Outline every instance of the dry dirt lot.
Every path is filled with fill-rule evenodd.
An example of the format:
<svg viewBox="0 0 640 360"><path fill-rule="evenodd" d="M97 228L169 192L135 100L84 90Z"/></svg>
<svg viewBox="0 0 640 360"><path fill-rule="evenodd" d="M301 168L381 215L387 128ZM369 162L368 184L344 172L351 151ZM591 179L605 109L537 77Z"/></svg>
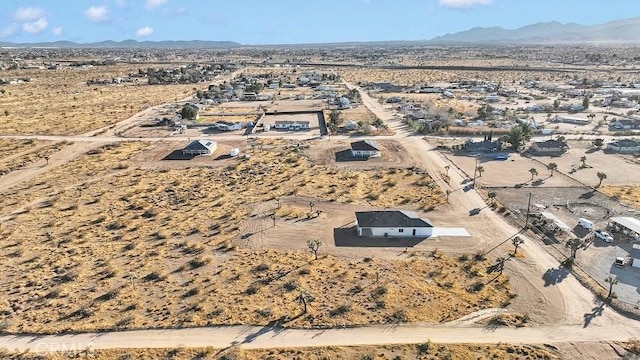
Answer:
<svg viewBox="0 0 640 360"><path fill-rule="evenodd" d="M217 147L213 154L197 156L190 159L184 159L179 152L183 148L190 143L189 141L179 142L175 141L165 142L156 142L150 145L149 148L135 155L131 159L132 163L137 167L148 170L173 169L185 169L195 167L218 167L231 166L238 160L229 156L231 148L239 148L241 155L244 151L247 143L246 141L220 141L216 139L209 138L217 143Z"/></svg>
<svg viewBox="0 0 640 360"><path fill-rule="evenodd" d="M303 359L312 360L335 359L376 359L381 360L404 359L435 360L448 358L453 359L470 360L505 359L521 360L536 359L543 360L562 359L565 352L561 349L538 345L511 345L507 344L485 345L458 345L436 344L427 342L420 344L375 346L338 347L250 350L235 348L224 350L208 348L144 349L100 350L91 350L90 355L92 359L100 360L133 358L138 359L171 359L176 360L215 359L254 360L261 359L278 360ZM87 351L79 351L71 354L49 354L45 355L0 353L5 358L11 360L62 360L74 356L78 357L86 356ZM624 351L619 344L602 344L602 348L606 347L619 349ZM611 350L605 354L615 354Z"/></svg>
<svg viewBox="0 0 640 360"><path fill-rule="evenodd" d="M620 201L633 207L640 210L640 186L603 186L598 190L608 195L613 197L617 197Z"/></svg>
<svg viewBox="0 0 640 360"><path fill-rule="evenodd" d="M134 65L116 65L87 68L65 68L58 70L20 70L0 73L0 77L28 77L34 79L31 82L6 86L6 93L0 96L3 106L9 110L9 114L0 125L0 132L4 134L35 134L62 135L79 134L110 125L127 118L143 109L160 104L181 99L194 92L193 88L199 86L194 84L182 85L135 85L130 83L119 85L86 85L87 79L104 79L126 75L132 72L137 72L139 67Z"/></svg>
<svg viewBox="0 0 640 360"><path fill-rule="evenodd" d="M398 141L392 140L376 140L375 142L381 149L383 156L376 158L353 158L349 156L352 142L360 140L356 138L350 140L334 140L323 142L319 141L305 151L314 163L325 165L333 165L348 168L367 168L392 167L411 167L417 165L415 161L410 157L406 150Z"/></svg>
<svg viewBox="0 0 640 360"><path fill-rule="evenodd" d="M278 196L383 207L404 206L415 209L431 208L443 201L438 190L418 184L431 181L428 175L405 169L348 170L314 165L301 152L305 149L283 139L256 143L246 150L252 158L223 167L192 167L185 169L142 170L134 156L148 150L148 143L127 143L104 146L40 176L0 198L3 214L1 232L3 242L0 286L12 290L4 294L2 306L4 332L41 332L242 323L265 324L279 318L295 326L382 323L393 321L448 321L480 309L505 306L511 298L506 278L487 273L489 262L448 257L437 251L416 253L401 260L341 258L323 254L320 260L312 261L308 251L282 251L241 249L233 244L254 206ZM296 318L300 307L295 298L303 288L316 295L316 301L310 305L309 314ZM416 282L416 273L424 280Z"/></svg>

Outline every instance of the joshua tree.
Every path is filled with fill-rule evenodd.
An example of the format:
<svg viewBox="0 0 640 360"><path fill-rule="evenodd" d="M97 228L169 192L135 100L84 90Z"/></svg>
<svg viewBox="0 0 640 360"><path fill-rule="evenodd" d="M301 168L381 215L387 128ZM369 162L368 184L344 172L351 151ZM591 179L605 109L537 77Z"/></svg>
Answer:
<svg viewBox="0 0 640 360"><path fill-rule="evenodd" d="M448 202L449 198L449 197L452 192L452 191L448 189L445 191L446 195L446 199Z"/></svg>
<svg viewBox="0 0 640 360"><path fill-rule="evenodd" d="M315 203L313 202L309 202L310 210L311 214L313 212L313 208L315 205Z"/></svg>
<svg viewBox="0 0 640 360"><path fill-rule="evenodd" d="M478 177L481 177L483 172L485 171L484 167L482 166L478 166L476 169L476 170L478 173Z"/></svg>
<svg viewBox="0 0 640 360"><path fill-rule="evenodd" d="M450 166L449 165L445 165L444 167L445 171L445 175L448 176L448 173L450 169Z"/></svg>
<svg viewBox="0 0 640 360"><path fill-rule="evenodd" d="M547 165L547 168L550 172L550 176L552 176L554 175L554 171L557 170L558 165L556 163L552 162Z"/></svg>
<svg viewBox="0 0 640 360"><path fill-rule="evenodd" d="M315 259L316 260L318 260L318 252L319 248L323 245L323 243L320 239L317 239L313 240L309 240L307 241L307 245L310 251L314 253Z"/></svg>
<svg viewBox="0 0 640 360"><path fill-rule="evenodd" d="M489 192L487 196L491 200L491 204L494 204L495 203L495 199L497 196L498 195L494 192Z"/></svg>
<svg viewBox="0 0 640 360"><path fill-rule="evenodd" d="M49 159L51 158L47 155L46 155L42 157L46 162L46 165L50 164L49 163Z"/></svg>
<svg viewBox="0 0 640 360"><path fill-rule="evenodd" d="M586 156L582 156L580 159L580 161L582 162L582 166L584 169L587 165L586 164L586 160L587 160Z"/></svg>
<svg viewBox="0 0 640 360"><path fill-rule="evenodd" d="M597 186L595 187L600 187L603 181L604 180L608 177L607 176L604 172L598 172L597 175L599 182Z"/></svg>
<svg viewBox="0 0 640 360"><path fill-rule="evenodd" d="M618 284L619 280L615 277L609 276L605 279L605 282L609 283L609 291L607 297L607 299L610 299L613 295L613 289L614 285Z"/></svg>
<svg viewBox="0 0 640 360"><path fill-rule="evenodd" d="M275 199L277 203L277 207L279 210L281 206L280 202L280 199L281 198L277 197Z"/></svg>
<svg viewBox="0 0 640 360"><path fill-rule="evenodd" d="M516 236L512 239L512 243L514 246L514 251L513 255L515 256L517 253L519 246L523 244L525 240L518 236Z"/></svg>
<svg viewBox="0 0 640 360"><path fill-rule="evenodd" d="M129 275L129 280L133 289L135 290L135 281L137 278L135 272L130 272Z"/></svg>
<svg viewBox="0 0 640 360"><path fill-rule="evenodd" d="M505 267L506 261L510 260L506 257L500 257L496 259L495 268L500 272L498 273L502 274Z"/></svg>
<svg viewBox="0 0 640 360"><path fill-rule="evenodd" d="M533 180L534 176L538 175L537 169L535 168L530 168L532 169L529 169L530 174L531 172L531 180Z"/></svg>
<svg viewBox="0 0 640 360"><path fill-rule="evenodd" d="M276 218L275 214L273 214L269 217L273 220L273 227L277 226L276 225Z"/></svg>
<svg viewBox="0 0 640 360"><path fill-rule="evenodd" d="M307 314L307 307L309 303L314 301L314 297L310 292L306 290L302 290L298 296L296 297L296 301L303 305L303 314Z"/></svg>
<svg viewBox="0 0 640 360"><path fill-rule="evenodd" d="M604 140L602 138L598 138L593 141L593 145L598 148L602 147L604 144Z"/></svg>
<svg viewBox="0 0 640 360"><path fill-rule="evenodd" d="M575 260L577 253L578 250L586 247L586 245L585 241L579 238L572 238L567 241L565 246L571 250L571 260Z"/></svg>

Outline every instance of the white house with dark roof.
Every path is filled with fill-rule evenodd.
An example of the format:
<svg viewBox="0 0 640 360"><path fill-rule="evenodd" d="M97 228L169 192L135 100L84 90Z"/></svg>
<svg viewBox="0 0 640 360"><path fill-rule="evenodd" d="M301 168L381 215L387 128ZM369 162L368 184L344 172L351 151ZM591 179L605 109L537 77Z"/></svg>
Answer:
<svg viewBox="0 0 640 360"><path fill-rule="evenodd" d="M224 121L217 121L213 126L217 129L221 131L234 131L242 129L242 125L243 124Z"/></svg>
<svg viewBox="0 0 640 360"><path fill-rule="evenodd" d="M352 156L357 157L381 157L381 152L380 148L374 141L368 140L363 140L351 143L351 150Z"/></svg>
<svg viewBox="0 0 640 360"><path fill-rule="evenodd" d="M215 142L208 140L195 140L185 147L182 151L183 155L189 155L193 156L200 155L210 155L216 150L217 146Z"/></svg>
<svg viewBox="0 0 640 360"><path fill-rule="evenodd" d="M378 211L356 212L356 227L358 236L367 237L430 237L433 232L433 225L428 219L420 218L415 212L411 211L387 210L389 211Z"/></svg>

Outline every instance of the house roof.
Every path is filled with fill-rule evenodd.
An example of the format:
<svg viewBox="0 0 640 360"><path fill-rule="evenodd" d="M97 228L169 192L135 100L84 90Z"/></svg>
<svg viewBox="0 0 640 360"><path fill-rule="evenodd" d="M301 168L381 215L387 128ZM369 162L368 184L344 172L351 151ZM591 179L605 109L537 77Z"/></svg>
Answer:
<svg viewBox="0 0 640 360"><path fill-rule="evenodd" d="M275 121L275 124L282 124L286 125L297 124L304 124L308 125L309 123L309 121Z"/></svg>
<svg viewBox="0 0 640 360"><path fill-rule="evenodd" d="M612 217L610 220L634 232L638 234L640 234L640 220L637 219L632 217Z"/></svg>
<svg viewBox="0 0 640 360"><path fill-rule="evenodd" d="M356 212L356 216L357 222L360 227L371 227L375 228L377 227L388 228L415 227L434 227L429 220L421 218L413 211L405 211L391 210L389 211L380 211Z"/></svg>
<svg viewBox="0 0 640 360"><path fill-rule="evenodd" d="M216 145L216 143L209 140L195 140L185 147L183 150L208 150L210 151L214 149Z"/></svg>
<svg viewBox="0 0 640 360"><path fill-rule="evenodd" d="M218 121L216 124L227 126L233 126L236 124L231 122L225 121Z"/></svg>
<svg viewBox="0 0 640 360"><path fill-rule="evenodd" d="M564 148L567 147L567 143L556 140L547 140L543 142L536 142L533 144L539 148L550 149Z"/></svg>
<svg viewBox="0 0 640 360"><path fill-rule="evenodd" d="M640 141L635 140L631 139L623 139L609 143L611 145L619 147L639 147L640 145Z"/></svg>
<svg viewBox="0 0 640 360"><path fill-rule="evenodd" d="M351 143L351 146L352 150L359 151L380 151L380 149L378 145L373 141L369 140L363 140Z"/></svg>

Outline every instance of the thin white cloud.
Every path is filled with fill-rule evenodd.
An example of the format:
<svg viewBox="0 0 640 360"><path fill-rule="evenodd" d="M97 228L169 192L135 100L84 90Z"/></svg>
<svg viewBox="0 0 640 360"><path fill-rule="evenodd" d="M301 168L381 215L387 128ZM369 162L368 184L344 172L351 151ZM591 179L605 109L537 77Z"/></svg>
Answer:
<svg viewBox="0 0 640 360"><path fill-rule="evenodd" d="M62 35L63 31L63 28L61 27L57 27L52 29L52 34L56 36L58 36Z"/></svg>
<svg viewBox="0 0 640 360"><path fill-rule="evenodd" d="M144 26L146 27L139 28L136 33L136 36L139 38L147 37L152 35L154 33L154 29L148 26Z"/></svg>
<svg viewBox="0 0 640 360"><path fill-rule="evenodd" d="M92 21L97 22L102 22L107 20L108 18L108 10L106 6L92 6L84 12L84 15Z"/></svg>
<svg viewBox="0 0 640 360"><path fill-rule="evenodd" d="M33 34L37 34L43 31L47 28L48 24L48 22L46 18L41 18L37 20L32 22L27 22L22 24L22 30L27 33Z"/></svg>
<svg viewBox="0 0 640 360"><path fill-rule="evenodd" d="M13 17L16 21L20 22L24 22L33 21L42 18L44 15L44 11L42 8L30 7L19 7L15 12Z"/></svg>
<svg viewBox="0 0 640 360"><path fill-rule="evenodd" d="M472 8L476 6L488 6L493 4L493 0L439 0L440 6L448 8L457 9L468 9Z"/></svg>
<svg viewBox="0 0 640 360"><path fill-rule="evenodd" d="M19 29L19 25L17 23L13 23L4 28L0 29L0 38L6 37L12 35Z"/></svg>
<svg viewBox="0 0 640 360"><path fill-rule="evenodd" d="M163 5L163 4L167 3L168 0L146 0L145 7L148 10L152 10L158 7Z"/></svg>

